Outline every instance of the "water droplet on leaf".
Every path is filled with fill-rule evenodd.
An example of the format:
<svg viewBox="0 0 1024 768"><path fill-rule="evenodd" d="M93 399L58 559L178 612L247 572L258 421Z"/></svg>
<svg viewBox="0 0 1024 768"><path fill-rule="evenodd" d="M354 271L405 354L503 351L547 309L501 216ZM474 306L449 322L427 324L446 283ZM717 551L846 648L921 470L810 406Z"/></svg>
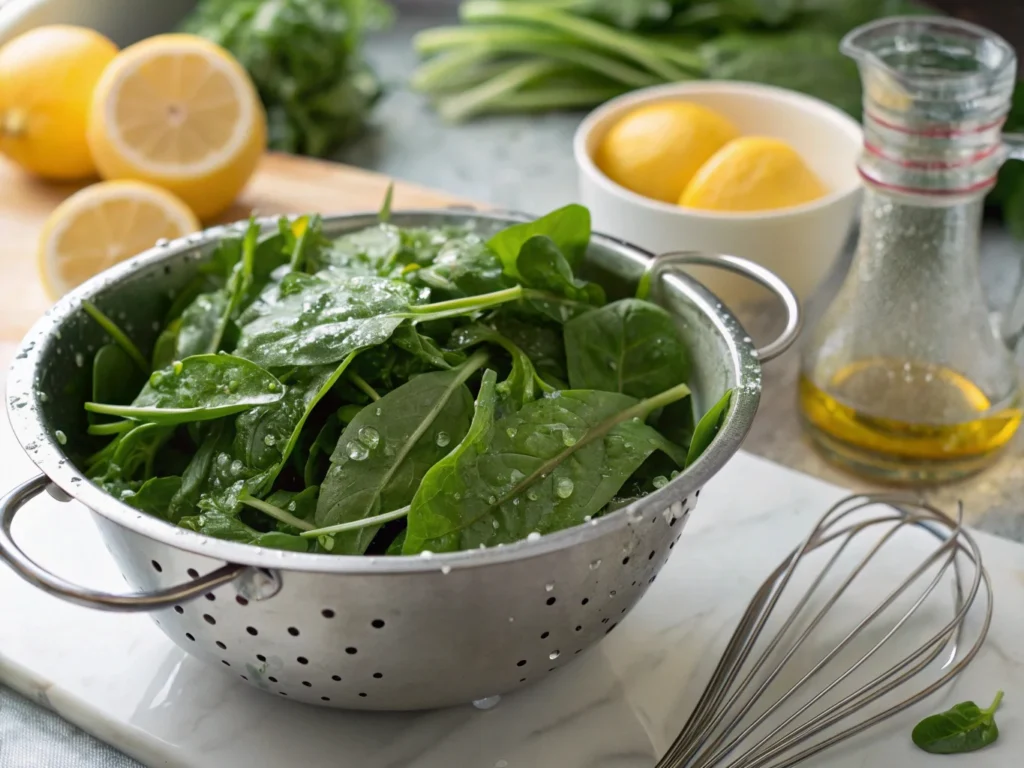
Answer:
<svg viewBox="0 0 1024 768"><path fill-rule="evenodd" d="M451 441L450 435L444 431L438 431L436 438L436 444L440 447L444 447L448 445Z"/></svg>
<svg viewBox="0 0 1024 768"><path fill-rule="evenodd" d="M60 445L65 445L67 442L67 438L66 434L59 429L55 431L55 437L57 441Z"/></svg>
<svg viewBox="0 0 1024 768"><path fill-rule="evenodd" d="M535 531L528 534L526 538L527 541L536 541L541 538L541 534Z"/></svg>
<svg viewBox="0 0 1024 768"><path fill-rule="evenodd" d="M660 475L655 477L652 482L655 488L660 489L666 486L669 481L666 477Z"/></svg>
<svg viewBox="0 0 1024 768"><path fill-rule="evenodd" d="M378 446L380 439L380 434L375 428L363 426L359 429L357 434L360 442L368 448L373 449Z"/></svg>
<svg viewBox="0 0 1024 768"><path fill-rule="evenodd" d="M555 483L555 493L559 498L566 499L572 495L574 488L574 483L571 478L563 476L558 478Z"/></svg>
<svg viewBox="0 0 1024 768"><path fill-rule="evenodd" d="M360 442L356 441L350 441L346 447L346 452L350 459L357 461L365 460L369 454L368 448Z"/></svg>

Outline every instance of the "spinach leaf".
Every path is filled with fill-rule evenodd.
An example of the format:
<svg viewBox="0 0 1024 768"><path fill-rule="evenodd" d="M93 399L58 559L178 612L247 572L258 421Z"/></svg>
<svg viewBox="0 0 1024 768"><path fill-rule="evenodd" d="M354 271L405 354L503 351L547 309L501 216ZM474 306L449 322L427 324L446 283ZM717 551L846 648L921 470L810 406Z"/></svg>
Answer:
<svg viewBox="0 0 1024 768"><path fill-rule="evenodd" d="M153 370L159 370L172 364L177 357L177 348L178 338L182 323L181 319L177 318L171 321L158 336L151 354L151 366Z"/></svg>
<svg viewBox="0 0 1024 768"><path fill-rule="evenodd" d="M424 550L451 551L522 540L532 532L547 533L582 523L585 518L598 514L639 466L654 450L668 451L679 464L683 459L682 452L641 421L648 413L690 394L683 384L644 401L609 392L571 390L538 400L494 422L494 396L482 389L472 427L463 442L425 475L411 504L404 553L409 554Z"/></svg>
<svg viewBox="0 0 1024 768"><path fill-rule="evenodd" d="M94 357L92 372L92 401L118 405L131 403L145 381L145 377L132 357L116 344L108 344L99 348Z"/></svg>
<svg viewBox="0 0 1024 768"><path fill-rule="evenodd" d="M563 331L560 325L544 320L540 321L526 322L514 314L503 309L495 314L492 323L497 331L523 351L528 356L538 372L558 389L568 388L562 384L568 380L567 365L563 337Z"/></svg>
<svg viewBox="0 0 1024 768"><path fill-rule="evenodd" d="M574 389L596 389L627 394L639 398L651 396L689 379L689 354L669 313L653 303L636 299L623 299L575 318L564 326L569 383Z"/></svg>
<svg viewBox="0 0 1024 768"><path fill-rule="evenodd" d="M507 274L499 257L473 234L462 238L452 238L446 242L430 265L410 271L407 278L414 284L422 284L441 294L444 299L495 292L515 285L515 280Z"/></svg>
<svg viewBox="0 0 1024 768"><path fill-rule="evenodd" d="M172 430L166 427L154 424L140 424L111 443L113 447L112 452L89 474L93 478L99 478L101 482L122 480L149 479L153 474L153 467L157 453L166 441L170 438Z"/></svg>
<svg viewBox="0 0 1024 768"><path fill-rule="evenodd" d="M507 227L494 235L486 245L495 252L504 266L506 273L515 278L520 278L517 261L524 244L534 236L541 235L551 239L572 268L582 264L590 240L591 223L589 210L583 206L571 204L532 221Z"/></svg>
<svg viewBox="0 0 1024 768"><path fill-rule="evenodd" d="M121 500L135 508L162 519L168 520L172 500L180 490L183 478L175 476L168 477L154 477L148 480L136 491L121 495Z"/></svg>
<svg viewBox="0 0 1024 768"><path fill-rule="evenodd" d="M323 251L331 243L322 235L322 218L317 214L300 217L289 225L286 219L282 218L279 222L279 226L284 242L282 250L289 254L289 269L293 272L305 272L309 266L315 270L321 264Z"/></svg>
<svg viewBox="0 0 1024 768"><path fill-rule="evenodd" d="M320 365L336 363L356 349L384 343L401 323L403 318L392 314L408 308L415 300L415 292L407 284L383 278L360 277L350 279L342 289L336 284L322 279L298 292L284 297L276 304L265 308L265 313L245 324L235 353L266 367L304 365Z"/></svg>
<svg viewBox="0 0 1024 768"><path fill-rule="evenodd" d="M342 425L336 414L330 414L324 422L310 448L304 465L303 476L304 481L307 486L320 485L324 478L329 467L329 458L338 442L342 431Z"/></svg>
<svg viewBox="0 0 1024 768"><path fill-rule="evenodd" d="M693 438L690 443L686 459L686 466L690 466L702 455L717 435L726 418L731 400L732 390L728 390L723 396L699 421L694 429Z"/></svg>
<svg viewBox="0 0 1024 768"><path fill-rule="evenodd" d="M578 280L574 277L570 264L552 239L542 235L533 236L523 244L516 261L516 265L520 281L527 287L538 289L586 305L600 306L606 301L603 289L597 284ZM556 318L566 320L563 309ZM589 307L582 307L576 312L586 312Z"/></svg>
<svg viewBox="0 0 1024 768"><path fill-rule="evenodd" d="M188 306L182 314L175 342L175 351L172 359L184 360L189 357L210 352L216 352L215 344L221 317L227 312L229 303L228 295L223 289L212 292L199 294Z"/></svg>
<svg viewBox="0 0 1024 768"><path fill-rule="evenodd" d="M143 373L149 373L148 363L137 347L125 333L108 317L89 301L82 301L82 308L89 316L101 326L114 341L138 366Z"/></svg>
<svg viewBox="0 0 1024 768"><path fill-rule="evenodd" d="M972 701L960 703L946 711L926 718L917 724L913 730L912 737L914 744L926 752L937 754L954 754L972 752L992 744L998 739L999 731L994 719L994 715L1003 698L1003 692L999 691L989 709L982 710Z"/></svg>
<svg viewBox="0 0 1024 768"><path fill-rule="evenodd" d="M189 357L162 371L154 372L146 385L130 406L100 404L91 402L84 405L87 411L124 417L146 422L169 425L217 418L281 399L283 395L283 387L277 379L263 368L245 359L224 354L208 354Z"/></svg>
<svg viewBox="0 0 1024 768"><path fill-rule="evenodd" d="M403 529L395 538L388 547L385 554L389 556L401 556L403 553L403 549L407 534L407 530Z"/></svg>
<svg viewBox="0 0 1024 768"><path fill-rule="evenodd" d="M457 330L453 335L451 341L459 348L467 348L482 343L494 344L504 349L512 359L511 375L498 387L499 393L505 389L516 407L535 400L536 389L546 392L554 391L538 375L532 363L525 353L510 341L495 330L482 325L474 325Z"/></svg>
<svg viewBox="0 0 1024 768"><path fill-rule="evenodd" d="M180 488L173 496L168 509L168 517L171 522L177 522L186 516L193 514L206 480L210 473L214 457L230 443L231 435L225 428L225 420L211 423L210 428L183 474Z"/></svg>
<svg viewBox="0 0 1024 768"><path fill-rule="evenodd" d="M275 531L261 532L247 525L235 516L216 511L205 511L198 515L182 518L178 525L184 528L212 537L257 546L301 552L308 552L308 541L298 536Z"/></svg>
<svg viewBox="0 0 1024 768"><path fill-rule="evenodd" d="M486 361L486 354L479 353L458 369L423 374L366 407L347 425L332 456L332 465L323 484L316 516L317 528L358 520L394 510L409 504L424 474L451 450L450 446L460 441L469 427L472 410L472 395L464 384ZM320 539L323 547L336 554L363 554L380 526L373 526Z"/></svg>
<svg viewBox="0 0 1024 768"><path fill-rule="evenodd" d="M301 520L310 521L314 520L318 499L319 489L318 485L310 485L301 491L292 491L278 490L267 497L266 502L282 509ZM278 530L293 529L293 526L286 526L278 521Z"/></svg>

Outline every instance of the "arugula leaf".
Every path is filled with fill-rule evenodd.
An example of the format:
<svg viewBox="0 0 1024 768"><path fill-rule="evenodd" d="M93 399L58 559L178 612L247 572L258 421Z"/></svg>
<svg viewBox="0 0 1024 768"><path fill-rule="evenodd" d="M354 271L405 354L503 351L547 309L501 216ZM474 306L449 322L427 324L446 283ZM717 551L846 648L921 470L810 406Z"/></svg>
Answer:
<svg viewBox="0 0 1024 768"><path fill-rule="evenodd" d="M550 238L561 252L571 267L582 265L591 236L591 222L589 209L572 203L535 220L507 227L494 235L487 243L488 247L496 253L504 266L506 273L515 278L520 277L517 265L517 260L524 244L533 237L539 235Z"/></svg>
<svg viewBox="0 0 1024 768"><path fill-rule="evenodd" d="M596 389L621 393L640 398L651 396L689 379L689 354L669 313L653 303L636 299L624 299L576 317L564 326L569 383L575 389Z"/></svg>
<svg viewBox="0 0 1024 768"><path fill-rule="evenodd" d="M945 712L927 717L916 725L912 733L912 739L915 745L927 752L935 754L954 754L972 752L992 744L998 739L999 731L994 719L994 714L1001 704L1003 692L999 691L989 709L981 710L972 700L957 704Z"/></svg>
<svg viewBox="0 0 1024 768"><path fill-rule="evenodd" d="M405 506L412 500L423 474L450 451L450 446L461 440L469 426L472 410L472 396L465 385L466 380L486 362L486 354L476 354L459 369L424 374L415 378L364 409L347 425L332 456L332 465L322 486L315 524L320 528L370 517ZM336 554L363 554L380 526L373 527L322 538L321 545Z"/></svg>
<svg viewBox="0 0 1024 768"><path fill-rule="evenodd" d="M694 430L693 437L688 450L685 465L689 466L701 456L717 435L727 416L733 390L728 390L722 397L699 421Z"/></svg>
<svg viewBox="0 0 1024 768"><path fill-rule="evenodd" d="M224 354L192 356L150 376L149 381L130 406L112 405L91 402L84 404L87 411L166 425L171 425L217 418L281 399L284 392L283 385L266 370L248 360Z"/></svg>
<svg viewBox="0 0 1024 768"><path fill-rule="evenodd" d="M494 396L481 390L474 421L466 438L449 456L427 471L411 504L404 553L469 549L525 539L531 532L548 533L582 523L586 517L598 514L639 466L655 449L669 452L681 463L681 451L640 420L649 413L690 394L686 385L681 385L640 403L628 396L607 392L574 390L538 400L494 422Z"/></svg>

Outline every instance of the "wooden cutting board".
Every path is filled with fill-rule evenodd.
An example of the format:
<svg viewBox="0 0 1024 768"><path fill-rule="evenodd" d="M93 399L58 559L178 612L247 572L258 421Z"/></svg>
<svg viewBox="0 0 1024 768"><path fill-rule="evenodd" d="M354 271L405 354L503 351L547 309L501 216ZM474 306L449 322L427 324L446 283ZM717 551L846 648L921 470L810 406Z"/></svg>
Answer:
<svg viewBox="0 0 1024 768"><path fill-rule="evenodd" d="M39 234L46 218L56 205L84 184L52 184L32 177L0 158L0 361L5 360L13 347L52 303L44 292L38 276L36 250ZM244 219L254 210L262 215L313 211L328 213L375 210L382 200L390 180L385 176L339 164L271 152L266 155L253 179L235 204L217 222ZM394 199L394 208L427 208L466 203L451 195L396 181Z"/></svg>

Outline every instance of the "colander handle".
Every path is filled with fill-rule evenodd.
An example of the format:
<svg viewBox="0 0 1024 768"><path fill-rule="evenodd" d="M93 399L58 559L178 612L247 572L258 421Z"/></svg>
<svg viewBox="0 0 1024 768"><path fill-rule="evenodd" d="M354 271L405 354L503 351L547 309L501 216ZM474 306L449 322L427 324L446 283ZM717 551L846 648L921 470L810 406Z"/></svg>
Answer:
<svg viewBox="0 0 1024 768"><path fill-rule="evenodd" d="M21 578L48 593L70 602L103 610L123 612L139 612L166 608L198 597L217 587L234 580L247 570L248 566L228 564L187 583L159 590L129 594L110 593L79 586L67 581L43 568L27 556L15 542L11 534L11 528L15 515L26 503L46 489L50 482L46 475L40 475L14 488L0 502L0 561L6 562Z"/></svg>
<svg viewBox="0 0 1024 768"><path fill-rule="evenodd" d="M663 273L685 266L702 266L723 269L747 278L761 285L773 293L783 305L786 312L786 325L775 340L756 350L757 357L763 362L770 361L785 352L798 338L803 322L799 301L787 284L773 272L758 264L737 256L690 251L675 251L661 254L655 257L642 277L637 292L638 298L645 298L653 286L657 286Z"/></svg>

